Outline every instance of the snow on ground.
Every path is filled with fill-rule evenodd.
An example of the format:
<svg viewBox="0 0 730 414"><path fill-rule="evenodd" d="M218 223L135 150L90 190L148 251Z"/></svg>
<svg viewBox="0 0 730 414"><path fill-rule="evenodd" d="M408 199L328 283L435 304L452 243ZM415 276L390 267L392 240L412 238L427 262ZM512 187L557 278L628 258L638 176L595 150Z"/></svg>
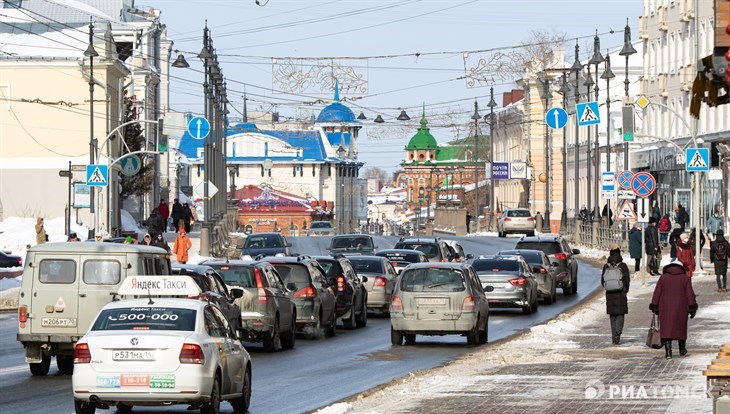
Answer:
<svg viewBox="0 0 730 414"><path fill-rule="evenodd" d="M0 310L7 309L16 309L18 306L18 302L20 290L20 287L15 287L8 289L4 290L0 289Z"/></svg>

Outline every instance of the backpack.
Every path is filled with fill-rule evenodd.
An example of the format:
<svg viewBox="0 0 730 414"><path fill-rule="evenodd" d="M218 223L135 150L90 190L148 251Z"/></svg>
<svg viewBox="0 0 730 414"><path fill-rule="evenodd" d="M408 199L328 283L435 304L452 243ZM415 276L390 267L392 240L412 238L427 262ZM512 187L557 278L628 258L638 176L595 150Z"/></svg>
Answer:
<svg viewBox="0 0 730 414"><path fill-rule="evenodd" d="M618 263L609 263L603 276L605 290L610 293L613 292L622 292L624 288L623 279L623 275Z"/></svg>
<svg viewBox="0 0 730 414"><path fill-rule="evenodd" d="M663 232L667 232L671 229L670 224L668 219L664 218L660 219L659 230Z"/></svg>
<svg viewBox="0 0 730 414"><path fill-rule="evenodd" d="M724 242L717 244L715 252L715 259L719 261L724 261L728 260L728 254L727 249L728 243Z"/></svg>

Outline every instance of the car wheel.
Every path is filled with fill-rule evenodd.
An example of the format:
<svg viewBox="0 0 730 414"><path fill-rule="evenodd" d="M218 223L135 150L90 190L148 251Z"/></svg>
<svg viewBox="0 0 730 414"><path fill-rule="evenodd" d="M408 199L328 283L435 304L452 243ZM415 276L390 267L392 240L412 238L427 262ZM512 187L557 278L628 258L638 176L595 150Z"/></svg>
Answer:
<svg viewBox="0 0 730 414"><path fill-rule="evenodd" d="M56 364L61 374L66 375L72 375L74 370L73 355L56 355Z"/></svg>
<svg viewBox="0 0 730 414"><path fill-rule="evenodd" d="M30 363L29 366L31 372L33 376L44 376L48 374L50 367L51 360L51 356L46 354L41 354L41 362L37 363Z"/></svg>
<svg viewBox="0 0 730 414"><path fill-rule="evenodd" d="M245 371L241 397L229 401L235 413L243 413L247 412L250 405L251 391L252 387L251 378L251 370L250 366L247 366Z"/></svg>
<svg viewBox="0 0 730 414"><path fill-rule="evenodd" d="M365 295L362 300L362 308L359 316L356 321L356 325L358 328L362 328L366 326L367 324L367 296Z"/></svg>
<svg viewBox="0 0 730 414"><path fill-rule="evenodd" d="M355 329L356 323L355 311L354 306L351 306L351 308L349 312L349 316L347 318L342 320L343 322L344 329L348 330L352 330ZM354 304L354 297L352 303Z"/></svg>
<svg viewBox="0 0 730 414"><path fill-rule="evenodd" d="M548 293L544 298L544 303L549 305L553 303L553 296L552 292L548 292Z"/></svg>
<svg viewBox="0 0 730 414"><path fill-rule="evenodd" d="M336 334L336 330L337 318L333 311L333 312L331 320L331 324L327 326L325 334L326 334L326 337L334 337Z"/></svg>
<svg viewBox="0 0 730 414"><path fill-rule="evenodd" d="M505 237L505 233L501 231L498 231L498 236L499 238L503 238Z"/></svg>
<svg viewBox="0 0 730 414"><path fill-rule="evenodd" d="M402 346L404 338L404 334L401 332L393 330L392 325L391 328L391 341L392 345L398 346Z"/></svg>
<svg viewBox="0 0 730 414"><path fill-rule="evenodd" d="M74 404L75 412L77 414L94 414L95 412L96 407L92 404L89 402L77 400L74 400Z"/></svg>
<svg viewBox="0 0 730 414"><path fill-rule="evenodd" d="M280 341L283 349L290 349L294 348L296 339L296 324L295 320L296 318L295 314L292 314L291 325L288 334L280 338Z"/></svg>
<svg viewBox="0 0 730 414"><path fill-rule="evenodd" d="M117 414L128 414L132 413L133 406L131 405L121 404L117 404L116 406L117 410Z"/></svg>
<svg viewBox="0 0 730 414"><path fill-rule="evenodd" d="M280 320L276 319L273 329L270 333L269 337L263 339L263 345L265 352L276 352L280 344L279 329L279 321Z"/></svg>
<svg viewBox="0 0 730 414"><path fill-rule="evenodd" d="M534 313L538 312L538 300L537 295L535 295L533 304L532 305L532 313Z"/></svg>
<svg viewBox="0 0 730 414"><path fill-rule="evenodd" d="M556 285L555 281L553 284L552 293L552 303L555 303L557 300Z"/></svg>
<svg viewBox="0 0 730 414"><path fill-rule="evenodd" d="M201 414L220 414L220 404L221 400L219 380L216 378L214 382L213 387L211 391L210 400L202 405L200 409Z"/></svg>
<svg viewBox="0 0 730 414"><path fill-rule="evenodd" d="M408 345L414 345L416 342L416 334L404 334L405 344Z"/></svg>
<svg viewBox="0 0 730 414"><path fill-rule="evenodd" d="M467 334L467 344L469 345L473 345L475 346L479 344L479 329L478 322Z"/></svg>
<svg viewBox="0 0 730 414"><path fill-rule="evenodd" d="M572 281L573 288L572 289L572 294L576 294L578 291L578 282L577 275L575 275L575 277Z"/></svg>
<svg viewBox="0 0 730 414"><path fill-rule="evenodd" d="M522 313L528 315L532 314L533 312L533 306L530 304L527 305L522 307Z"/></svg>
<svg viewBox="0 0 730 414"><path fill-rule="evenodd" d="M488 318L487 316L485 323L484 330L479 332L479 344L486 344L488 341Z"/></svg>

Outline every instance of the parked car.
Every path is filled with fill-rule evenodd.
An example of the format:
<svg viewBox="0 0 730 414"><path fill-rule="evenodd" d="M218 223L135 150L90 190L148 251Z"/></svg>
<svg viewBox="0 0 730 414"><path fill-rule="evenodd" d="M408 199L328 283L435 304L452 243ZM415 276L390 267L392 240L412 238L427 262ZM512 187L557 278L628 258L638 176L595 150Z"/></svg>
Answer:
<svg viewBox="0 0 730 414"><path fill-rule="evenodd" d="M241 318L241 309L234 301L242 296L242 292L230 292L222 278L212 267L205 265L179 264L173 264L170 272L174 275L184 275L192 277L195 282L199 286L202 293L198 298L215 304L219 307L226 317L234 332L238 332L242 325Z"/></svg>
<svg viewBox="0 0 730 414"><path fill-rule="evenodd" d="M336 334L335 293L325 277L325 271L315 260L307 256L299 256L297 257L267 257L263 259L273 265L279 274L286 287L291 293L292 302L296 305L296 328L311 338L318 337L323 329L326 336L330 337Z"/></svg>
<svg viewBox="0 0 730 414"><path fill-rule="evenodd" d="M430 262L447 262L452 260L453 258L451 251L444 241L437 237L428 237L416 236L418 237L402 238L394 245L394 249L407 249L418 250L426 254Z"/></svg>
<svg viewBox="0 0 730 414"><path fill-rule="evenodd" d="M459 262L465 262L470 259L473 259L473 255L469 254L466 254L463 248L459 242L455 240L450 240L444 239L444 241L451 250L453 258L452 261Z"/></svg>
<svg viewBox="0 0 730 414"><path fill-rule="evenodd" d="M529 236L534 236L536 223L529 209L521 208L508 208L503 211L501 216L497 223L498 225L498 236L503 238L508 234L519 233L523 233Z"/></svg>
<svg viewBox="0 0 730 414"><path fill-rule="evenodd" d="M377 251L376 256L386 257L390 262L394 268L397 274L401 273L403 269L412 263L420 263L429 262L428 257L422 252L418 250L402 249L390 249L386 250Z"/></svg>
<svg viewBox="0 0 730 414"><path fill-rule="evenodd" d="M247 236L242 249L242 257L247 256L254 258L261 256L290 256L291 252L290 249L291 245L281 233L275 232L268 233L255 233Z"/></svg>
<svg viewBox="0 0 730 414"><path fill-rule="evenodd" d="M558 262L551 262L547 255L543 252L538 250L530 250L524 249L522 250L505 250L498 253L499 256L508 256L517 255L522 256L531 267L534 274L538 282L538 289L539 297L547 304L555 303L556 298L557 278Z"/></svg>
<svg viewBox="0 0 730 414"><path fill-rule="evenodd" d="M520 307L525 314L531 314L538 310L538 283L529 266L521 256L485 256L474 260L472 264L484 288L491 286L493 290L486 295L491 307Z"/></svg>
<svg viewBox="0 0 730 414"><path fill-rule="evenodd" d="M397 273L387 258L379 256L350 256L348 258L351 262L354 269L358 275L367 277L369 279L364 284L367 290L368 294L367 306L368 310L375 310L387 312L390 304L390 299L397 277Z"/></svg>
<svg viewBox="0 0 730 414"><path fill-rule="evenodd" d="M391 335L391 343L395 345L414 344L417 335L439 335L456 334L466 336L468 344L475 345L486 343L488 338L489 305L481 284L473 268L467 263L416 263L407 267L399 277L390 303Z"/></svg>
<svg viewBox="0 0 730 414"><path fill-rule="evenodd" d="M334 236L337 234L335 229L330 221L313 221L310 223L310 227L306 235L310 237L313 236Z"/></svg>
<svg viewBox="0 0 730 414"><path fill-rule="evenodd" d="M363 234L348 234L333 237L329 249L331 255L333 256L338 254L351 255L374 255L377 248L371 235Z"/></svg>
<svg viewBox="0 0 730 414"><path fill-rule="evenodd" d="M564 294L569 295L577 293L578 287L578 263L575 256L580 254L580 250L571 248L567 240L562 235L544 235L533 237L522 237L516 244L515 249L520 249L541 250L548 256L551 262L558 262L558 268L557 277L558 287L562 288Z"/></svg>
<svg viewBox="0 0 730 414"><path fill-rule="evenodd" d="M261 342L266 352L274 352L280 347L284 349L290 349L295 346L296 334L296 308L290 297L290 293L274 267L270 263L259 261L229 260L231 261L209 260L201 263L214 269L221 275L225 283L229 286L231 291L242 290L244 295L235 301L241 310L242 339L248 342Z"/></svg>
<svg viewBox="0 0 730 414"><path fill-rule="evenodd" d="M0 251L0 268L22 267L22 261L21 257L12 255L4 252Z"/></svg>
<svg viewBox="0 0 730 414"><path fill-rule="evenodd" d="M359 275L355 271L349 259L341 254L335 257L323 256L313 257L320 265L323 269L330 286L336 287L335 293L336 299L336 314L337 318L341 319L346 330L351 330L357 327L365 327L367 323L367 302L368 294L365 285L368 281L368 277Z"/></svg>

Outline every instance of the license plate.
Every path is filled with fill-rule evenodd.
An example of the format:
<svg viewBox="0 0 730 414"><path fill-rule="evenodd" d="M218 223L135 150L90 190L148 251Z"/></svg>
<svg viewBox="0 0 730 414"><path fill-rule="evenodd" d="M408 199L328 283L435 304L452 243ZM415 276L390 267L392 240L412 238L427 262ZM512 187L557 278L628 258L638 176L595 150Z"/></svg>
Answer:
<svg viewBox="0 0 730 414"><path fill-rule="evenodd" d="M116 361L155 361L155 355L154 351L139 351L123 350L118 351L113 351L112 359Z"/></svg>
<svg viewBox="0 0 730 414"><path fill-rule="evenodd" d="M41 323L42 327L77 327L77 318L53 318L45 317L41 319Z"/></svg>
<svg viewBox="0 0 730 414"><path fill-rule="evenodd" d="M422 305L446 305L446 299L444 298L422 298L420 299L419 300L419 304Z"/></svg>

